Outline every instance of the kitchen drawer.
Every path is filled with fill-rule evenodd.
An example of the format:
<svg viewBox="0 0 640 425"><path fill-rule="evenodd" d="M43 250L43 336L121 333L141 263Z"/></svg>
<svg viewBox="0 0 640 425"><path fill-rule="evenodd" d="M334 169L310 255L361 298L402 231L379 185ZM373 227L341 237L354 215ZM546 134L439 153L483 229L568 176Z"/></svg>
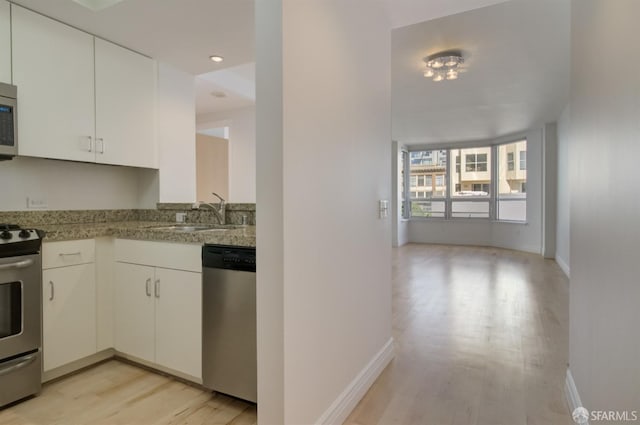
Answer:
<svg viewBox="0 0 640 425"><path fill-rule="evenodd" d="M47 242L43 243L42 254L42 259L43 269L47 269L95 262L95 239L86 239L84 240L79 240L52 242Z"/></svg>
<svg viewBox="0 0 640 425"><path fill-rule="evenodd" d="M185 244L165 242L158 242L134 240L116 239L115 244L115 261L121 262L194 272L201 273L202 269L201 256L202 246L194 244Z"/></svg>

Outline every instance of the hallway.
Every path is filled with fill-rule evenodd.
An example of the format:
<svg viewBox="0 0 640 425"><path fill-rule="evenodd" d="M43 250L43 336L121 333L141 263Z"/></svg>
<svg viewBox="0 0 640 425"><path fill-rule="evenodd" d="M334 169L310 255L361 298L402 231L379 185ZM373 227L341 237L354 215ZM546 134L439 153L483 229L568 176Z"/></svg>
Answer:
<svg viewBox="0 0 640 425"><path fill-rule="evenodd" d="M347 420L346 425L423 425L570 425L574 423L570 417L563 390L568 354L568 280L556 263L531 254L491 248L425 245L410 244L393 250L393 332L396 344L396 357Z"/></svg>

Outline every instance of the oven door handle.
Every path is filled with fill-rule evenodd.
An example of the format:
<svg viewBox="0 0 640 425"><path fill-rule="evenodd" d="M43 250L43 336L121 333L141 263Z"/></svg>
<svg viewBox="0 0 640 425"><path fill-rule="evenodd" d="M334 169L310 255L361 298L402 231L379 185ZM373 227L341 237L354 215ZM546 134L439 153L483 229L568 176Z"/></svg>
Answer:
<svg viewBox="0 0 640 425"><path fill-rule="evenodd" d="M6 375L16 371L27 366L35 361L39 354L40 353L36 352L32 354L24 357L18 358L5 363L0 370L0 376Z"/></svg>
<svg viewBox="0 0 640 425"><path fill-rule="evenodd" d="M0 265L0 271L5 270L16 268L18 269L25 268L32 266L35 262L31 259L27 259L25 260L24 260L12 263L4 264Z"/></svg>

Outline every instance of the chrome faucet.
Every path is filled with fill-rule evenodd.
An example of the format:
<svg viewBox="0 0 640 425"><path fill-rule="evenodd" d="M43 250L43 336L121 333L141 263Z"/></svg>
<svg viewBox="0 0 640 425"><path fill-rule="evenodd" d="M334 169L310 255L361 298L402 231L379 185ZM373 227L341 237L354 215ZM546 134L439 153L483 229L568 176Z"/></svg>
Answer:
<svg viewBox="0 0 640 425"><path fill-rule="evenodd" d="M212 192L212 194L219 198L220 202L216 205L202 201L198 201L191 205L193 209L200 209L201 206L205 205L209 207L216 217L219 223L220 224L224 224L224 218L222 215L225 205L225 201L222 197L217 194Z"/></svg>
<svg viewBox="0 0 640 425"><path fill-rule="evenodd" d="M221 196L214 192L212 192L213 195L217 197L220 201L218 206L218 210L221 212L224 209L225 205L225 199L221 197Z"/></svg>

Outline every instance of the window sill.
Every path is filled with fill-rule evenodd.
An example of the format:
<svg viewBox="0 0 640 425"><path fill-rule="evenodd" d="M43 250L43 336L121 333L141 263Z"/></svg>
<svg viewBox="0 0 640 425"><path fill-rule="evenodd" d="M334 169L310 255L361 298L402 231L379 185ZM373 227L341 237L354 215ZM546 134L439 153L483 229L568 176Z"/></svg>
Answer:
<svg viewBox="0 0 640 425"><path fill-rule="evenodd" d="M495 220L491 221L494 223L498 223L522 225L526 225L530 224L526 221L508 220Z"/></svg>
<svg viewBox="0 0 640 425"><path fill-rule="evenodd" d="M450 222L454 223L471 222L488 222L494 224L506 224L523 225L527 226L529 223L526 221L504 220L492 220L488 218L451 218L449 219L441 217L435 217L431 218L427 217L414 217L409 219L405 219L402 221L419 222Z"/></svg>

